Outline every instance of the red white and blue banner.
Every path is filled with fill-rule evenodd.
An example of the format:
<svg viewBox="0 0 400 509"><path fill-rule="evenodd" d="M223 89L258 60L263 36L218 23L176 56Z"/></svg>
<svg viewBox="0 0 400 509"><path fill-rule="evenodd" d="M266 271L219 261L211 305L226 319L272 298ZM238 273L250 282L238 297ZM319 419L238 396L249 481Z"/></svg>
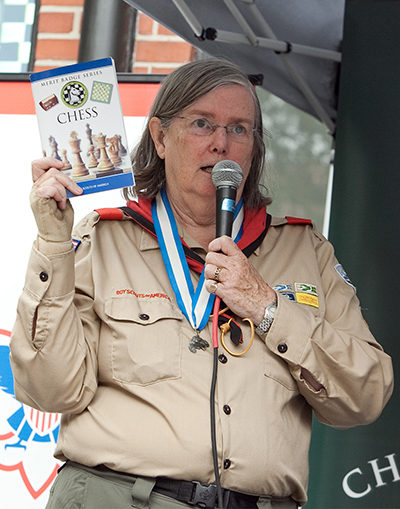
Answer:
<svg viewBox="0 0 400 509"><path fill-rule="evenodd" d="M1 233L2 237L1 263L2 271L0 292L0 507L7 509L42 509L46 505L49 490L60 464L53 456L59 429L60 415L40 412L21 403L15 399L12 373L9 360L9 341L16 314L17 301L24 285L25 273L32 244L36 235L36 227L29 205L29 196L31 185L30 165L32 160L41 157L41 147L30 83L26 81L0 81L0 147L2 164L0 194ZM120 83L119 87L128 141L130 151L134 147L142 131L145 119L159 86L158 83ZM76 198L72 201L75 212L75 223L94 208L125 205L119 189Z"/></svg>

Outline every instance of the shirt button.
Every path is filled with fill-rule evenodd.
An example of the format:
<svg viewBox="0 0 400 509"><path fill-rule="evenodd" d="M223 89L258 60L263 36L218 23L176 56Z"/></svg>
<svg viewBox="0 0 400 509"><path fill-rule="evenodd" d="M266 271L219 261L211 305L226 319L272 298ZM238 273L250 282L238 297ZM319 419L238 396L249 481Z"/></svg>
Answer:
<svg viewBox="0 0 400 509"><path fill-rule="evenodd" d="M230 415L231 413L231 409L229 405L224 405L223 408L223 410L226 415Z"/></svg>
<svg viewBox="0 0 400 509"><path fill-rule="evenodd" d="M224 469L228 469L231 465L231 460L229 459L225 459L224 462Z"/></svg>
<svg viewBox="0 0 400 509"><path fill-rule="evenodd" d="M227 358L224 354L220 354L218 357L219 361L223 364L225 364L226 363L228 359Z"/></svg>
<svg viewBox="0 0 400 509"><path fill-rule="evenodd" d="M149 320L150 316L146 314L142 313L144 314L140 314L139 317L141 320L145 321Z"/></svg>
<svg viewBox="0 0 400 509"><path fill-rule="evenodd" d="M46 282L48 280L48 276L47 272L43 271L39 274L39 277L42 282Z"/></svg>
<svg viewBox="0 0 400 509"><path fill-rule="evenodd" d="M284 353L287 352L288 348L289 347L285 344L287 343L280 343L277 348L280 353Z"/></svg>

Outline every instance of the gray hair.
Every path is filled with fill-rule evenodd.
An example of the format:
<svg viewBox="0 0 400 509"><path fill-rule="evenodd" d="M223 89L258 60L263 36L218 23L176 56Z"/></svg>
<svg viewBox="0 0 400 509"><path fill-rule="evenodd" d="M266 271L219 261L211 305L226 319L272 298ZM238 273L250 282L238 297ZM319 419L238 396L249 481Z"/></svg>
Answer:
<svg viewBox="0 0 400 509"><path fill-rule="evenodd" d="M249 174L245 184L242 196L247 208L255 208L268 205L272 201L267 191L264 195L261 191L262 184L260 183L265 163L265 146L263 138L263 132L261 108L255 90L248 77L239 67L228 61L216 58L195 61L181 66L165 78L154 101L150 114L140 141L131 154L133 168L135 179L135 185L122 191L126 200L140 196L148 198L154 197L165 183L165 164L163 159L159 158L149 131L149 121L153 116L160 119L164 128L168 128L173 117L192 104L217 88L237 84L242 86L249 90L253 98L255 109L254 154Z"/></svg>

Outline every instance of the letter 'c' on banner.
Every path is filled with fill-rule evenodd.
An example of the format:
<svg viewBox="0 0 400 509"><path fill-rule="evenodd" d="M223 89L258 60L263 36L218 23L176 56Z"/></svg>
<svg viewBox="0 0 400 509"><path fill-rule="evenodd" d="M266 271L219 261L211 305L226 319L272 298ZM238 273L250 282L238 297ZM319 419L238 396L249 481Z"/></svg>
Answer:
<svg viewBox="0 0 400 509"><path fill-rule="evenodd" d="M344 478L342 484L343 491L351 498L361 498L365 496L370 492L372 488L371 488L370 484L367 485L367 489L364 491L360 493L353 491L349 486L348 481L351 476L357 473L358 474L363 475L361 470L360 468L356 468L348 473Z"/></svg>

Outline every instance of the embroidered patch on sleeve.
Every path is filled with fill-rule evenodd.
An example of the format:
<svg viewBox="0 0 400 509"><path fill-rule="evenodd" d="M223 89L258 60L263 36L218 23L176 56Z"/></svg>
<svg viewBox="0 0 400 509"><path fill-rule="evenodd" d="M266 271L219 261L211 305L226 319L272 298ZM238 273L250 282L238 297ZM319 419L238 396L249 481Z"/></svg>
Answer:
<svg viewBox="0 0 400 509"><path fill-rule="evenodd" d="M287 298L292 301L296 301L296 300L294 292L284 291L283 292L279 292L279 293Z"/></svg>
<svg viewBox="0 0 400 509"><path fill-rule="evenodd" d="M298 292L294 295L296 295L296 299L298 303L312 306L313 307L318 308L319 306L319 301L318 296L306 293L300 293Z"/></svg>
<svg viewBox="0 0 400 509"><path fill-rule="evenodd" d="M290 284L278 284L274 286L273 289L278 292L287 291L293 291L292 285Z"/></svg>
<svg viewBox="0 0 400 509"><path fill-rule="evenodd" d="M81 243L81 241L80 240L72 239L72 240L74 247L75 252Z"/></svg>
<svg viewBox="0 0 400 509"><path fill-rule="evenodd" d="M292 285L290 284L278 284L274 286L273 285L273 289L281 295L285 296L287 298L292 301L296 301L295 296Z"/></svg>
<svg viewBox="0 0 400 509"><path fill-rule="evenodd" d="M299 292L316 295L317 296L318 295L317 288L316 286L311 284L305 283L295 283L295 291L296 293Z"/></svg>
<svg viewBox="0 0 400 509"><path fill-rule="evenodd" d="M294 285L290 284L278 284L272 287L275 291L292 301L302 304L309 305L316 308L319 308L319 300L318 296L317 287L314 285L306 283L294 283Z"/></svg>
<svg viewBox="0 0 400 509"><path fill-rule="evenodd" d="M319 301L318 294L316 286L308 283L295 283L295 291L296 301L301 304L309 305L318 309L319 305Z"/></svg>
<svg viewBox="0 0 400 509"><path fill-rule="evenodd" d="M352 283L350 279L347 274L343 268L344 267L340 264L337 264L334 268L335 270L339 275L345 282L347 284L353 288L356 293L357 291L357 290L355 286Z"/></svg>

